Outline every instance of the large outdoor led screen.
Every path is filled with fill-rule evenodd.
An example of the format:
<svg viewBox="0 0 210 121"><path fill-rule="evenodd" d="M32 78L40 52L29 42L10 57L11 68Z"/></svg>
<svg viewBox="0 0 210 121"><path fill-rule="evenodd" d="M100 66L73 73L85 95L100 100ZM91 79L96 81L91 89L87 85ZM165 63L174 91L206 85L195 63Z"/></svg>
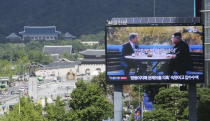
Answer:
<svg viewBox="0 0 210 121"><path fill-rule="evenodd" d="M204 55L203 32L203 26L192 26L187 25L177 26L172 25L168 26L106 26L106 71L107 81L110 83L185 83L194 82L199 83L204 82Z"/></svg>

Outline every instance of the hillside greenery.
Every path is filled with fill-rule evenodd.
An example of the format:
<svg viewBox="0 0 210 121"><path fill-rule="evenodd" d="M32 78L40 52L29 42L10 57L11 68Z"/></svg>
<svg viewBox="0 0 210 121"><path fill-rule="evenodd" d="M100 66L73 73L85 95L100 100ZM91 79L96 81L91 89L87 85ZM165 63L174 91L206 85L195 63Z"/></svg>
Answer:
<svg viewBox="0 0 210 121"><path fill-rule="evenodd" d="M154 0L139 1L139 0L103 0L41 0L21 0L21 2L18 0L8 0L0 2L0 22L1 20L0 29L0 40L5 39L6 36L13 32L17 33L23 30L23 26L50 26L54 25L57 26L57 30L63 32L61 33L69 32L74 35L79 36L83 34L89 34L96 33L100 31L104 30L105 21L113 17L153 17L154 15L153 8ZM160 17L164 17L168 16L173 17L193 17L193 0L173 0L173 3L169 0L156 0L156 16Z"/></svg>
<svg viewBox="0 0 210 121"><path fill-rule="evenodd" d="M50 55L43 53L43 49L44 45L54 45L52 46L59 45L72 45L72 50L73 54L71 56L69 53L65 53L65 51L61 56L60 54L60 58L66 58L72 61L76 61L78 58L82 58L83 56L78 53L81 51L83 51L87 49L104 49L104 32L102 31L95 34L88 34L82 35L76 39L72 40L63 40L47 41L41 40L43 41L33 41L35 40L27 41L21 41L23 40L16 41L12 40L2 43L0 43L0 52L1 50L0 57L0 67L1 65L0 72L0 76L6 76L11 78L13 74L14 75L21 75L25 73L27 73L30 63L34 63L34 62L46 65L52 62L53 62L50 56ZM81 41L98 41L99 43L100 44L92 45L82 44Z"/></svg>

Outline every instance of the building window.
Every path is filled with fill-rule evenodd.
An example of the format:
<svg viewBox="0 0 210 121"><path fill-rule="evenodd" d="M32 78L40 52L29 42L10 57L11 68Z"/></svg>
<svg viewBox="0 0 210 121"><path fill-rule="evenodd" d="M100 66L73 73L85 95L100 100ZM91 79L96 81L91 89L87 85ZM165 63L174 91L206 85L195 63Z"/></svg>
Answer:
<svg viewBox="0 0 210 121"><path fill-rule="evenodd" d="M101 73L101 68L97 68L96 70L100 73Z"/></svg>
<svg viewBox="0 0 210 121"><path fill-rule="evenodd" d="M52 36L49 38L52 40L54 40L54 37Z"/></svg>
<svg viewBox="0 0 210 121"><path fill-rule="evenodd" d="M47 36L46 39L49 40L49 36Z"/></svg>

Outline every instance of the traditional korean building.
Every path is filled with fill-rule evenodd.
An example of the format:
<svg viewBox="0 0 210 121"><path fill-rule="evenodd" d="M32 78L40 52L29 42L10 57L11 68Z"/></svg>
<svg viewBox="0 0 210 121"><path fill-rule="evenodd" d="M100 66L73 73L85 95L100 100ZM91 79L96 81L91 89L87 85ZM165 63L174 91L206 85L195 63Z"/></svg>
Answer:
<svg viewBox="0 0 210 121"><path fill-rule="evenodd" d="M100 43L97 41L84 41L80 43L83 43L81 44L93 46L94 45L98 45Z"/></svg>
<svg viewBox="0 0 210 121"><path fill-rule="evenodd" d="M59 61L51 63L43 67L38 69L38 71L36 71L36 76L40 76L44 78L42 79L49 80L66 81L75 81L77 77L78 65L81 63L78 61L70 61L64 58L60 59L59 60Z"/></svg>
<svg viewBox="0 0 210 121"><path fill-rule="evenodd" d="M60 59L57 57L54 62L47 65L43 68L40 68L36 73L37 76L42 76L44 79L59 80L56 78L60 77L62 81L63 80L65 81L72 80L79 80L77 79L89 80L93 77L98 75L100 72L104 72L105 70L105 50L101 50L87 49L87 50L80 52L79 53L85 57L76 61L70 61L64 58ZM61 51L61 50L57 52L55 48L51 48L49 49L46 45L45 48L42 50L46 53L48 53L54 55L58 55L66 51ZM50 51L52 50L53 52Z"/></svg>
<svg viewBox="0 0 210 121"><path fill-rule="evenodd" d="M38 71L36 71L36 75L39 76L43 77L46 80L58 80L65 81L72 80L76 80L76 78L78 70L78 65L81 63L78 61L69 61L68 59L64 58L60 58L60 54L61 55L65 53L68 53L70 56L72 53L72 45L56 46L51 46L45 45L43 49L43 53L48 54L50 54L51 58L52 58L53 62L38 69Z"/></svg>
<svg viewBox="0 0 210 121"><path fill-rule="evenodd" d="M6 37L6 39L11 40L21 40L21 37L14 33L12 33Z"/></svg>
<svg viewBox="0 0 210 121"><path fill-rule="evenodd" d="M24 31L18 33L21 35L22 35L22 40L57 40L59 35L62 33L58 31L56 31L56 26L24 26Z"/></svg>
<svg viewBox="0 0 210 121"><path fill-rule="evenodd" d="M72 45L57 46L51 46L45 45L43 49L43 52L47 54L50 54L51 56L56 55L58 56L64 54L65 52L69 54L70 56L72 53Z"/></svg>
<svg viewBox="0 0 210 121"><path fill-rule="evenodd" d="M90 76L90 78L97 75L101 72L104 72L105 70L105 50L100 50L88 49L79 53L85 57L79 61L81 61L81 64L79 66L79 74L82 75Z"/></svg>
<svg viewBox="0 0 210 121"><path fill-rule="evenodd" d="M76 38L76 36L74 36L68 32L67 31L64 35L64 40L72 40Z"/></svg>

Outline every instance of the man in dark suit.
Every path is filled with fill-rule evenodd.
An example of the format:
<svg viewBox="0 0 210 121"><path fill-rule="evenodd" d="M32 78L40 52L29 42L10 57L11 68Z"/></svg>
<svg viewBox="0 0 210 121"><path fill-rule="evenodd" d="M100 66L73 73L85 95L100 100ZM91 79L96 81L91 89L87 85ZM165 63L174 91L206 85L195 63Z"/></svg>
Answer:
<svg viewBox="0 0 210 121"><path fill-rule="evenodd" d="M171 54L173 54L172 58L169 64L168 74L171 75L172 75L175 70L179 75L184 75L186 74L186 70L190 70L192 67L192 60L190 55L189 48L188 44L186 43L182 40L182 36L180 32L179 32L172 34L172 40L173 48L171 52Z"/></svg>
<svg viewBox="0 0 210 121"><path fill-rule="evenodd" d="M121 63L123 65L125 73L125 75L128 75L131 68L134 67L135 67L135 63L133 61L125 59L124 57L128 55L131 55L135 53L135 49L138 49L137 41L138 39L138 33L130 33L129 36L129 42L125 43L123 46L122 51L123 59Z"/></svg>

